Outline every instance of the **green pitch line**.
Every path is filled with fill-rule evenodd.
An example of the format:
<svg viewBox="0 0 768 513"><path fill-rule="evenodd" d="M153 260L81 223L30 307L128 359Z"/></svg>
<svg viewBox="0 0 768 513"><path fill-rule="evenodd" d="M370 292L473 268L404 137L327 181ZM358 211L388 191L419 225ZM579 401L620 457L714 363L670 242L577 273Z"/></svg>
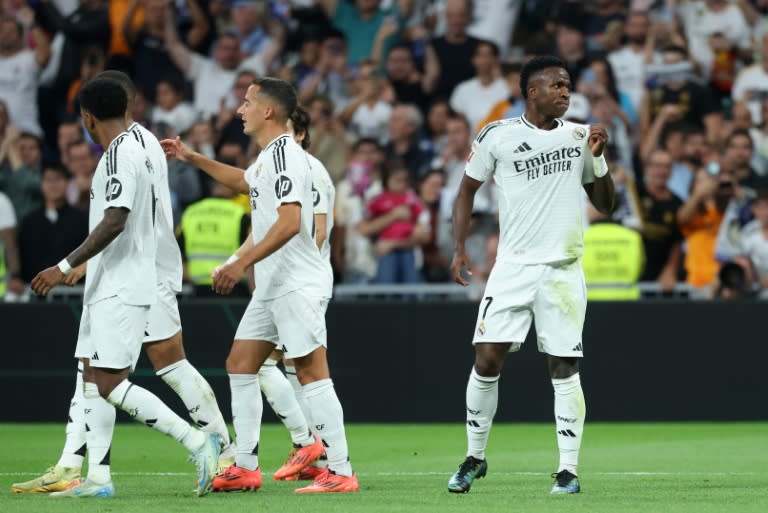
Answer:
<svg viewBox="0 0 768 513"><path fill-rule="evenodd" d="M200 499L193 497L193 468L185 460L185 451L173 441L138 424L118 424L111 456L117 497L107 500L58 500L44 496L22 496L9 494L10 484L38 474L57 460L64 437L64 426L48 424L0 424L0 440L4 441L0 461L0 513L81 513L98 512L143 513L187 512L348 513L400 512L611 513L765 513L768 509L768 436L768 423L684 423L676 424L587 424L580 469L583 493L573 496L552 496L548 493L557 461L553 424L502 424L494 426L488 451L489 475L477 481L468 495L449 494L445 488L448 477L464 457L465 438L463 425L349 425L348 430L352 462L360 477L361 491L357 494L329 496L298 496L293 493L296 484L271 481L270 475L283 461L291 444L288 434L280 425L266 425L262 431L261 462L266 477L263 489L255 494L216 494Z"/></svg>

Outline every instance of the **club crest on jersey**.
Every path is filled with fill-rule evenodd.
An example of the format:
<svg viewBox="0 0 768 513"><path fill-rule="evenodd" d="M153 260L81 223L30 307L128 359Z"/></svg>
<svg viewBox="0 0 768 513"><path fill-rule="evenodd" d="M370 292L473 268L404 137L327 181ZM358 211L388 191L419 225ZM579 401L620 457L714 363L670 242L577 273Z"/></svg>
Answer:
<svg viewBox="0 0 768 513"><path fill-rule="evenodd" d="M486 330L486 327L484 321L481 321L478 325L477 329L477 333L481 336L485 334Z"/></svg>
<svg viewBox="0 0 768 513"><path fill-rule="evenodd" d="M259 176L263 166L262 163L259 163L256 168L255 171L255 176L257 177Z"/></svg>
<svg viewBox="0 0 768 513"><path fill-rule="evenodd" d="M576 127L578 128L575 128L572 134L575 140L581 140L585 138L587 133L585 128L581 127Z"/></svg>
<svg viewBox="0 0 768 513"><path fill-rule="evenodd" d="M288 195L292 190L292 181L287 176L281 175L278 179L275 184L275 192L278 199L280 199Z"/></svg>
<svg viewBox="0 0 768 513"><path fill-rule="evenodd" d="M105 196L107 201L112 201L116 199L121 195L122 191L122 184L118 179L114 177L110 177L106 185Z"/></svg>
<svg viewBox="0 0 768 513"><path fill-rule="evenodd" d="M150 158L146 158L145 161L145 165L147 169L150 174L154 174L154 168L152 164L149 159Z"/></svg>

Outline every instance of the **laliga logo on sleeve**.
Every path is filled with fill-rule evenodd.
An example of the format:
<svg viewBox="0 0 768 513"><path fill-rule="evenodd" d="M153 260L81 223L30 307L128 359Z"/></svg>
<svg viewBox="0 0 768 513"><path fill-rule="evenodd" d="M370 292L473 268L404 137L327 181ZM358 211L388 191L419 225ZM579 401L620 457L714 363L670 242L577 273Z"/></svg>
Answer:
<svg viewBox="0 0 768 513"><path fill-rule="evenodd" d="M121 195L122 191L122 184L116 177L112 177L107 181L105 195L107 201L112 201L116 199Z"/></svg>
<svg viewBox="0 0 768 513"><path fill-rule="evenodd" d="M278 179L275 184L275 192L278 199L280 199L288 195L292 190L292 182L287 176L281 175Z"/></svg>

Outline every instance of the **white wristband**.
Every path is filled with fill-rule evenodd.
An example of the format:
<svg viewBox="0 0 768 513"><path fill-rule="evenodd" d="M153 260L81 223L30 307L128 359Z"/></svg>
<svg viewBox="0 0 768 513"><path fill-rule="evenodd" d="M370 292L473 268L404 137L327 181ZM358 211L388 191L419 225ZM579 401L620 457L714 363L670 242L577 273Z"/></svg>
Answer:
<svg viewBox="0 0 768 513"><path fill-rule="evenodd" d="M598 157L593 157L593 168L594 176L598 178L604 177L608 172L608 165L605 157L602 155Z"/></svg>
<svg viewBox="0 0 768 513"><path fill-rule="evenodd" d="M232 263L238 260L239 258L236 254L232 254L225 263L224 265L227 265Z"/></svg>
<svg viewBox="0 0 768 513"><path fill-rule="evenodd" d="M57 266L62 273L66 276L67 276L71 273L72 269L71 265L70 265L66 259L67 258L63 258L57 265Z"/></svg>

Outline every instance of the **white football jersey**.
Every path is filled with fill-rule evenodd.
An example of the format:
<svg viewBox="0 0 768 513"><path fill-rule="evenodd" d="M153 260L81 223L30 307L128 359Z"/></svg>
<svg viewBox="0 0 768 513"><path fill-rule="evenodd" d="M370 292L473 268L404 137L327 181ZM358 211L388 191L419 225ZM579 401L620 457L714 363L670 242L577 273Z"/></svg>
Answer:
<svg viewBox="0 0 768 513"><path fill-rule="evenodd" d="M521 264L540 264L568 260L580 257L583 251L584 184L594 181L592 157L588 144L589 127L557 119L558 126L550 130L540 130L522 116L491 123L484 127L476 138L465 170L466 176L484 182L493 176L498 190L500 233L497 261Z"/></svg>
<svg viewBox="0 0 768 513"><path fill-rule="evenodd" d="M154 167L139 141L129 132L123 132L113 140L100 159L92 180L89 220L89 231L93 230L103 220L105 210L111 208L125 208L130 210L124 229L105 249L89 260L84 296L84 304L91 304L103 299L116 296L125 304L141 306L154 304L156 293L156 270L155 263L157 248L154 224L155 195L154 188Z"/></svg>
<svg viewBox="0 0 768 513"><path fill-rule="evenodd" d="M302 206L300 231L283 246L265 259L255 264L255 286L254 297L261 300L273 299L298 289L309 295L320 297L330 297L332 290L332 273L329 260L322 257L314 239L313 184L307 153L287 134L283 134L272 141L263 149L255 161L245 172L245 179L248 183L251 208L253 242L259 243L278 218L278 209L282 204L298 203Z"/></svg>
<svg viewBox="0 0 768 513"><path fill-rule="evenodd" d="M175 236L172 205L168 176L168 168L165 153L155 135L138 123L133 123L129 130L136 140L140 143L147 153L154 170L156 202L155 219L155 227L157 239L157 255L156 262L158 282L168 286L173 291L177 293L182 291L183 268L181 252Z"/></svg>
<svg viewBox="0 0 768 513"><path fill-rule="evenodd" d="M330 237L334 223L335 188L331 178L326 168L322 162L311 154L307 153L313 181L313 210L315 215L322 214L326 214L326 224L327 236L321 248L321 256L326 259L330 260Z"/></svg>

